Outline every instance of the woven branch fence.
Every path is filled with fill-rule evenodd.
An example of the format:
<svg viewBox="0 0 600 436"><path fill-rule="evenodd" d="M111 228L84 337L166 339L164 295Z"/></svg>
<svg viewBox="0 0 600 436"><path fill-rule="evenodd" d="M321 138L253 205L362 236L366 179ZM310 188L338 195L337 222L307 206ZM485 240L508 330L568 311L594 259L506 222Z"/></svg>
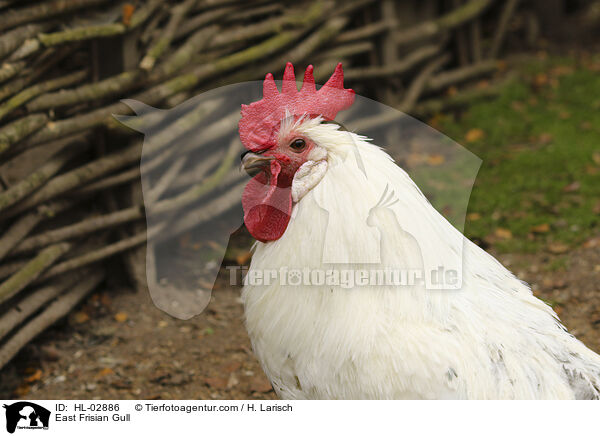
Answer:
<svg viewBox="0 0 600 436"><path fill-rule="evenodd" d="M132 114L120 99L133 99L162 108L171 108L203 91L229 83L262 79L268 71L280 76L287 60L299 67L314 63L317 81L324 82L338 62L344 62L346 83L358 92L417 116L424 116L483 97L494 95L495 86L465 88L449 96L447 89L494 73L499 65L497 59L508 36L524 30L515 23L519 0L416 0L397 2L390 0L299 0L292 2L224 0L152 0L123 2L102 0L0 1L0 284L0 367L6 364L30 340L68 312L103 282L107 274L107 259L116 258L124 264L135 285L142 288L146 279L145 243L160 234L160 229L146 229L145 212L139 195L141 135L117 123L111 114ZM220 196L218 205L208 200L210 191L236 171L237 145L205 165L201 173L177 179L184 191L167 189L185 163L180 160L165 173L152 197L167 211L180 201L196 202L207 220L215 217L239 200L238 194ZM158 165L161 153L146 165Z"/></svg>

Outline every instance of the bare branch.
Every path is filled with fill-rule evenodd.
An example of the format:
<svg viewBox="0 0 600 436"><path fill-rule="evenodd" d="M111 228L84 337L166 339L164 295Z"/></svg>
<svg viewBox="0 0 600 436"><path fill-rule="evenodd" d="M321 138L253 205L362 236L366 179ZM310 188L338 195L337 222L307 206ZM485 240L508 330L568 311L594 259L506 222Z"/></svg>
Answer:
<svg viewBox="0 0 600 436"><path fill-rule="evenodd" d="M66 315L90 292L97 286L104 277L104 270L100 268L94 270L80 281L69 291L58 298L45 310L19 330L19 331L1 346L0 351L0 368L8 362L14 357L21 348L52 324Z"/></svg>

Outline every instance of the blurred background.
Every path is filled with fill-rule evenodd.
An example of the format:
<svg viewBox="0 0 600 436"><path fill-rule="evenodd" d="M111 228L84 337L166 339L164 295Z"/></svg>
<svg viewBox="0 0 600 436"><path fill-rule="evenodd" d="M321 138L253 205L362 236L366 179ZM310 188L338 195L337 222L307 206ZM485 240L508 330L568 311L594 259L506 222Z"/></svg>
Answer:
<svg viewBox="0 0 600 436"><path fill-rule="evenodd" d="M220 119L237 123L238 114L221 110L218 104L155 120L152 108L171 109L202 93L224 85L262 79L270 71L280 80L286 61L294 62L298 79L308 64L314 65L317 83L325 83L338 61L344 64L345 84L360 94L409 114L460 143L483 161L470 199L464 227L467 236L492 253L555 309L571 332L600 353L600 4L597 0L297 0L293 2L221 0L149 0L127 1L87 0L0 0L0 396L7 398L54 399L211 399L276 398L254 357L244 327L238 287L231 287L224 267L249 265L251 239L243 227L235 232L221 264L222 273L214 284L199 275L192 277L199 289L206 291L208 307L190 320L175 319L155 306L147 287L160 284L167 306L171 285L154 263L154 247L160 245L159 230L146 224L141 178L154 180L152 196L173 232L170 247L179 266L185 259L208 258L225 243L198 237L188 219L173 208L183 202L205 220L223 223L223 215L240 201L235 194L238 142L197 168L189 165L185 154L173 157L170 145L193 136L188 152L196 152L220 135ZM433 177L448 157L441 153L426 153L392 129L383 145L402 167L415 169L435 183L453 183ZM139 131L117 122L112 114L133 115L132 109L158 132L151 155L140 162L144 137ZM453 216L452 205L434 202L443 214ZM370 118L365 125L375 130L384 123Z"/></svg>

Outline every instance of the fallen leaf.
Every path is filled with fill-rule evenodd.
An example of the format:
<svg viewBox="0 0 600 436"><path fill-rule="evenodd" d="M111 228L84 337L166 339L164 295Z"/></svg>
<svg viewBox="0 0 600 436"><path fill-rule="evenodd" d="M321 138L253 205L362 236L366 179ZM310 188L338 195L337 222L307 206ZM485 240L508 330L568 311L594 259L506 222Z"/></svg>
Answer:
<svg viewBox="0 0 600 436"><path fill-rule="evenodd" d="M440 113L438 113L428 120L428 124L432 127L436 128L436 129L440 127L441 123L446 117L446 116Z"/></svg>
<svg viewBox="0 0 600 436"><path fill-rule="evenodd" d="M596 215L600 215L600 202L598 202L593 208L593 213L598 214Z"/></svg>
<svg viewBox="0 0 600 436"><path fill-rule="evenodd" d="M119 312L114 315L114 318L117 322L122 323L126 322L128 318L128 314L124 312Z"/></svg>
<svg viewBox="0 0 600 436"><path fill-rule="evenodd" d="M573 182L563 188L563 192L569 193L571 192L575 192L579 190L581 186L580 182L576 181Z"/></svg>
<svg viewBox="0 0 600 436"><path fill-rule="evenodd" d="M562 254L566 253L569 249L569 246L565 244L561 243L550 243L547 248L550 253L555 254Z"/></svg>
<svg viewBox="0 0 600 436"><path fill-rule="evenodd" d="M227 387L228 381L227 379L220 377L209 377L204 379L205 384L206 384L210 387L216 389L224 389Z"/></svg>
<svg viewBox="0 0 600 436"><path fill-rule="evenodd" d="M538 86L543 86L547 84L548 82L548 78L547 74L543 73L538 73L534 78L534 84Z"/></svg>
<svg viewBox="0 0 600 436"><path fill-rule="evenodd" d="M228 363L221 366L221 370L226 373L231 373L236 371L241 368L242 364L241 362L234 361L229 363Z"/></svg>
<svg viewBox="0 0 600 436"><path fill-rule="evenodd" d="M484 89L489 88L490 84L489 80L485 80L485 79L477 82L475 86L478 89Z"/></svg>
<svg viewBox="0 0 600 436"><path fill-rule="evenodd" d="M111 386L112 386L118 389L131 389L132 385L131 381L127 379L119 379L112 382L111 381Z"/></svg>
<svg viewBox="0 0 600 436"><path fill-rule="evenodd" d="M552 286L556 289L563 289L567 287L567 282L563 279L559 279L554 282L554 286Z"/></svg>
<svg viewBox="0 0 600 436"><path fill-rule="evenodd" d="M572 66L564 65L558 65L551 69L551 74L552 74L559 77L572 74L574 72L574 68Z"/></svg>
<svg viewBox="0 0 600 436"><path fill-rule="evenodd" d="M107 307L111 305L111 299L109 295L105 292L100 296L100 302L103 306Z"/></svg>
<svg viewBox="0 0 600 436"><path fill-rule="evenodd" d="M46 345L41 347L41 350L44 356L44 358L50 361L56 361L60 359L61 355L60 351L55 347L50 345Z"/></svg>
<svg viewBox="0 0 600 436"><path fill-rule="evenodd" d="M594 237L584 242L583 247L586 248L593 248L600 247L600 237Z"/></svg>
<svg viewBox="0 0 600 436"><path fill-rule="evenodd" d="M551 134L547 133L543 133L539 135L538 142L543 145L550 143L553 140L553 136Z"/></svg>
<svg viewBox="0 0 600 436"><path fill-rule="evenodd" d="M406 156L405 160L408 167L414 167L426 161L426 157L425 155L421 153L412 152L407 156Z"/></svg>
<svg viewBox="0 0 600 436"><path fill-rule="evenodd" d="M251 256L251 252L250 251L246 251L241 253L236 256L236 261L238 265L243 265L247 263Z"/></svg>
<svg viewBox="0 0 600 436"><path fill-rule="evenodd" d="M548 223L544 223L531 227L531 231L535 233L547 233L550 229L550 227Z"/></svg>
<svg viewBox="0 0 600 436"><path fill-rule="evenodd" d="M596 72L600 72L600 63L596 62L592 62L585 65L585 66L588 70Z"/></svg>
<svg viewBox="0 0 600 436"><path fill-rule="evenodd" d="M79 311L74 314L72 318L75 323L77 324L81 324L86 322L89 321L90 318L88 314L82 311Z"/></svg>
<svg viewBox="0 0 600 436"><path fill-rule="evenodd" d="M485 136L483 129L473 128L468 131L465 136L465 140L469 143L475 142L483 138Z"/></svg>
<svg viewBox="0 0 600 436"><path fill-rule="evenodd" d="M474 212L475 213L471 213L467 214L467 219L471 221L476 221L480 219L481 217L482 216L478 213Z"/></svg>
<svg viewBox="0 0 600 436"><path fill-rule="evenodd" d="M511 231L509 229L501 228L496 228L495 232L494 233L498 238L505 239L512 239L513 236Z"/></svg>
<svg viewBox="0 0 600 436"><path fill-rule="evenodd" d="M105 376L114 374L114 371L110 368L106 367L102 369L95 375L98 377L103 377Z"/></svg>
<svg viewBox="0 0 600 436"><path fill-rule="evenodd" d="M432 166L438 166L444 163L445 162L445 158L443 155L439 154L432 154L434 155L429 155L427 159L428 164Z"/></svg>
<svg viewBox="0 0 600 436"><path fill-rule="evenodd" d="M512 109L516 111L517 112L523 112L524 108L525 110L525 106L522 102L518 101L513 101L511 104Z"/></svg>
<svg viewBox="0 0 600 436"><path fill-rule="evenodd" d="M273 389L271 384L265 376L258 375L260 376L255 377L252 382L251 381L250 388L251 392L256 392L265 393L269 392Z"/></svg>
<svg viewBox="0 0 600 436"><path fill-rule="evenodd" d="M125 26L129 26L130 25L132 16L135 10L135 6L131 4L127 3L123 5L123 17L122 21Z"/></svg>
<svg viewBox="0 0 600 436"><path fill-rule="evenodd" d="M600 152L593 152L592 156L592 160L593 160L595 164L600 165Z"/></svg>
<svg viewBox="0 0 600 436"><path fill-rule="evenodd" d="M572 116L571 115L570 113L566 111L563 111L559 113L559 118L564 119L562 120L568 119Z"/></svg>
<svg viewBox="0 0 600 436"><path fill-rule="evenodd" d="M25 382L28 383L32 383L41 379L42 375L42 371L41 369L37 369L34 373L24 379Z"/></svg>
<svg viewBox="0 0 600 436"><path fill-rule="evenodd" d="M27 384L23 384L15 388L15 389L12 394L16 398L22 397L28 394L31 388L31 386Z"/></svg>

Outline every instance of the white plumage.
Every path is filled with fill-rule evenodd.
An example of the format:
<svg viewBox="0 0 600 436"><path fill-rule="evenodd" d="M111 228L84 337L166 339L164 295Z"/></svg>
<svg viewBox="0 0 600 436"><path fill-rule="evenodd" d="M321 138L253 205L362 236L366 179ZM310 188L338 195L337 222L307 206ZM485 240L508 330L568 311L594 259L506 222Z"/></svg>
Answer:
<svg viewBox="0 0 600 436"><path fill-rule="evenodd" d="M598 399L600 395L600 357L567 332L549 306L533 296L530 288L479 247L465 238L431 206L408 175L381 149L352 133L340 131L335 125L321 124L318 118L281 126L281 138L295 131L316 143L307 166L321 169L312 173L309 168L297 172L292 188L295 193L293 217L280 239L256 244L250 270L329 269L323 258L337 258L336 262L365 258L365 253L380 258L381 265L408 268L437 264L454 268L458 259L463 260L462 284L458 290L429 290L419 286L358 286L348 290L338 286L317 286L245 285L243 292L247 328L255 351L278 396L285 399ZM375 208L387 186L394 196L384 210ZM373 235L379 235L381 253L372 253ZM364 163L364 172L357 166L355 149ZM372 264L353 264L352 268L372 268Z"/></svg>

